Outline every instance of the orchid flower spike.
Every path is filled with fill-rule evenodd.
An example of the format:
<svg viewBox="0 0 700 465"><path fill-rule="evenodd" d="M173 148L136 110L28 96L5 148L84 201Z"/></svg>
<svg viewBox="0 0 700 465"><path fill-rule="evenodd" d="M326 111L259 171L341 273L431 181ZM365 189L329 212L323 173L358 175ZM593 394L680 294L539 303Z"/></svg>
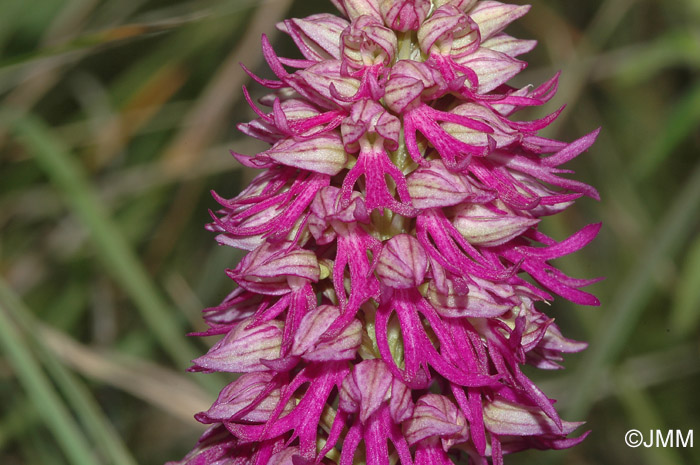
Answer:
<svg viewBox="0 0 700 465"><path fill-rule="evenodd" d="M270 144L270 148L252 156L233 153L243 165L264 170L242 193L230 199L214 194L220 206L208 228L217 233L218 243L247 251L241 262L227 273L238 286L220 305L203 312L210 329L200 335L224 335L206 354L194 360L192 371L236 373L211 407L195 418L211 426L190 454L176 464L335 465L502 464L504 455L528 448L559 449L579 444L588 434L573 432L582 424L561 420L550 398L523 373L524 364L543 369L561 369L562 354L582 351L587 344L565 338L553 320L540 310L557 296L582 305L598 305L598 299L581 289L597 280L568 277L551 261L581 249L595 238L601 225L588 225L565 240L555 240L538 229L543 218L563 211L584 195L598 200L596 189L567 176L571 171L561 167L594 144L598 130L569 143L538 136L562 111L529 122L513 118L519 109L544 105L556 92L558 75L538 86L512 87L507 83L527 65L519 57L536 46L534 41L517 39L504 32L508 25L528 12L529 7L484 0L331 0L344 18L324 13L277 24L298 46L303 59L280 58L264 35L262 53L277 79L252 78L271 92L255 103L243 89L258 118L238 126L243 133Z"/></svg>

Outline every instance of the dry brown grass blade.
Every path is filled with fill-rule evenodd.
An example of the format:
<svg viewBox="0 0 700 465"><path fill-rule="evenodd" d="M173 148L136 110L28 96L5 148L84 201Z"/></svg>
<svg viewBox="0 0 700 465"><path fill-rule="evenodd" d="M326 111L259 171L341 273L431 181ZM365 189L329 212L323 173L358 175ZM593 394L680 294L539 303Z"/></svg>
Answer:
<svg viewBox="0 0 700 465"><path fill-rule="evenodd" d="M262 58L259 42L261 33L266 32L273 37L275 33L274 25L283 18L293 0L274 0L258 7L245 35L224 62L201 96L185 118L181 130L164 151L162 158L167 173L174 176L180 176L193 168L201 158L201 154L228 123L227 116L231 108L241 97L241 88L248 76L241 70L239 63L244 62L251 68L256 68ZM201 186L190 184L184 186L175 194L172 207L166 215L155 233L146 258L152 269L157 269L164 258L174 245L192 210L196 205L196 197L201 190Z"/></svg>
<svg viewBox="0 0 700 465"><path fill-rule="evenodd" d="M83 345L63 333L45 325L40 325L39 330L44 343L67 365L86 377L117 388L161 409L187 425L195 426L192 417L193 413L208 409L213 399L202 389L184 376L149 362L102 351Z"/></svg>
<svg viewBox="0 0 700 465"><path fill-rule="evenodd" d="M22 115L29 111L63 76L62 66L67 59L71 61L82 55L80 51L65 57L58 57L42 60L27 69L23 74L23 81L8 94L3 103L8 106L13 108ZM66 41L76 38L82 30L88 19L89 15L99 2L95 0L88 0L78 8L66 8L63 13L57 17L46 31L41 41L42 45L48 46L58 41ZM0 127L0 147L2 146L7 135L6 130Z"/></svg>
<svg viewBox="0 0 700 465"><path fill-rule="evenodd" d="M199 158L202 152L223 127L229 124L226 118L228 111L241 97L241 88L248 76L242 71L238 63L245 62L248 67L254 68L260 63L262 56L260 49L260 34L265 31L273 35L275 23L281 20L291 5L292 0L275 0L263 4L257 8L247 32L227 58L185 119L180 132L164 152L164 160L168 161L167 168L176 173L187 172Z"/></svg>
<svg viewBox="0 0 700 465"><path fill-rule="evenodd" d="M185 67L177 63L168 63L152 75L133 95L119 113L114 114L112 119L102 128L96 138L98 142L98 156L97 163L101 166L111 161L120 151L124 149L135 134L147 124L185 83L189 74Z"/></svg>

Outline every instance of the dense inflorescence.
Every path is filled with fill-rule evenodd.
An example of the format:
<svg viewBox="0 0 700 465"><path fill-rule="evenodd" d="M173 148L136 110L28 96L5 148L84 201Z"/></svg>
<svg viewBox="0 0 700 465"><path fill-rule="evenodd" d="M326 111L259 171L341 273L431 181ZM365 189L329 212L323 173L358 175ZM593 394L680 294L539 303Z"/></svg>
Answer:
<svg viewBox="0 0 700 465"><path fill-rule="evenodd" d="M221 207L209 228L218 233L218 243L249 251L237 267L227 273L239 286L217 307L204 311L210 328L204 335L225 335L207 354L195 360L193 371L241 373L197 419L212 426L182 463L189 464L403 464L502 463L504 454L528 448L567 448L587 436L567 437L581 424L562 421L549 398L520 370L525 363L543 369L560 369L561 354L580 351L586 344L564 338L553 321L535 306L558 295L578 304L598 305L596 298L580 289L594 281L569 278L549 261L580 249L595 237L600 225L589 225L560 243L537 230L541 218L563 211L581 196L599 197L594 188L560 175L571 172L558 167L590 147L598 131L567 144L538 135L562 110L534 122L511 119L518 109L542 105L556 93L558 75L538 87L513 88L505 84L527 65L516 57L533 49L535 41L516 39L502 32L508 24L525 14L530 7L471 0L332 0L347 19L327 14L287 20L277 26L297 44L303 59L280 58L263 35L262 51L277 80L252 79L273 91L255 104L243 89L258 118L238 127L242 132L272 145L254 157L233 153L244 166L265 169L241 194L231 200L215 196Z"/></svg>

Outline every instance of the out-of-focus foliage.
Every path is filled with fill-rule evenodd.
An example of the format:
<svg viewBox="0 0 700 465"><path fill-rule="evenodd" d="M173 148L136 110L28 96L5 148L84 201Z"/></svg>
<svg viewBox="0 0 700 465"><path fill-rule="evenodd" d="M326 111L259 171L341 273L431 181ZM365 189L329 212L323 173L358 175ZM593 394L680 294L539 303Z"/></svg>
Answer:
<svg viewBox="0 0 700 465"><path fill-rule="evenodd" d="M280 18L333 10L328 1L274 0L44 0L40 2L0 1L0 408L0 464L156 464L183 456L203 429L191 415L207 407L227 379L183 372L189 359L207 350L203 342L184 335L202 328L198 311L217 302L233 287L222 270L235 265L236 253L215 246L212 235L202 229L214 207L209 188L232 197L251 176L226 155L228 149L251 154L261 148L237 135L234 124L252 117L241 96L241 85L249 83L238 62L266 75L259 45L260 33L270 34L283 56L291 47L273 28ZM567 358L567 371L534 375L562 406L566 420L586 419L593 433L581 446L562 452L528 452L507 458L507 464L700 464L698 449L629 449L622 440L628 429L698 429L700 378L700 234L700 3L696 0L592 0L585 2L534 0L531 12L517 24L516 36L539 39L539 47L527 57L530 66L518 83L538 83L561 69L560 93L551 105L569 104L550 135L569 140L600 125L604 130L593 149L572 164L583 180L600 188L603 202L585 201L542 226L559 238L601 218L605 228L592 247L560 263L574 275L607 276L594 290L604 304L599 309L577 308L556 300L553 311L566 334L591 342L588 351Z"/></svg>

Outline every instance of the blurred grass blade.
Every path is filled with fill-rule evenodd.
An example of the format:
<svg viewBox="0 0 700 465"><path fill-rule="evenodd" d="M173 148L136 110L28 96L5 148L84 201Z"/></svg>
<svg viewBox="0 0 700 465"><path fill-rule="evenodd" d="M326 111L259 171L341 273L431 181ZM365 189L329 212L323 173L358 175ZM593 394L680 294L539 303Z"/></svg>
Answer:
<svg viewBox="0 0 700 465"><path fill-rule="evenodd" d="M647 150L643 151L635 163L635 169L634 174L637 179L644 179L657 170L673 153L679 144L700 127L700 81L697 81L679 100L673 108L669 116L658 131L657 135L653 139Z"/></svg>
<svg viewBox="0 0 700 465"><path fill-rule="evenodd" d="M95 443L100 445L100 450L108 459L108 463L116 465L136 465L136 462L111 424L110 420L106 417L90 392L62 363L56 356L54 350L45 344L45 340L36 330L38 323L31 316L31 312L10 289L4 281L0 278L0 300L11 315L14 320L18 322L22 332L30 335L48 371L68 401L72 409L80 419L83 426Z"/></svg>
<svg viewBox="0 0 700 465"><path fill-rule="evenodd" d="M196 12L179 17L156 21L149 23L138 23L124 24L103 30L74 37L69 40L54 46L36 49L26 53L0 58L0 69L21 65L31 65L38 60L49 58L54 58L76 52L89 52L95 49L123 41L143 38L178 29L190 23L201 21L211 16L211 12Z"/></svg>
<svg viewBox="0 0 700 465"><path fill-rule="evenodd" d="M12 398L12 408L5 413L0 424L0 451L4 450L5 446L15 438L26 436L27 432L32 431L41 420L34 404L24 395L19 395ZM7 402L7 397L4 397L2 401Z"/></svg>
<svg viewBox="0 0 700 465"><path fill-rule="evenodd" d="M566 413L572 418L584 417L593 402L599 383L626 344L638 321L654 289L653 282L654 275L659 269L659 264L670 257L686 239L696 221L696 217L688 212L697 212L700 207L700 163L698 163L665 215L659 222L659 226L640 255L640 261L637 266L632 267L630 273L620 285L617 292L608 304L603 304L608 310L607 318L603 320L597 333L592 340L583 360L574 377L576 381L572 388L570 397L571 403Z"/></svg>
<svg viewBox="0 0 700 465"><path fill-rule="evenodd" d="M62 362L88 378L121 390L149 404L157 407L190 427L197 428L197 424L192 422L193 412L206 411L214 400L185 374L175 373L151 362L122 356L113 352L101 351L97 352L77 342L64 333L40 324L38 332L43 342Z"/></svg>
<svg viewBox="0 0 700 465"><path fill-rule="evenodd" d="M262 8L257 9L248 23L246 33L229 54L198 100L186 116L182 128L163 153L163 160L167 160L166 169L173 170L177 173L184 173L190 171L197 161L196 154L201 153L210 143L214 136L226 126L226 116L235 102L241 98L240 89L248 77L245 73L241 73L240 63L246 63L249 68L254 70L263 59L260 51L260 31L274 31L276 23L283 19L291 4L291 0L277 0ZM275 37L271 35L271 40Z"/></svg>
<svg viewBox="0 0 700 465"><path fill-rule="evenodd" d="M650 396L631 381L623 376L617 376L615 382L617 393L630 424L640 431L667 430L663 419ZM650 465L683 465L683 460L679 452L672 447L652 447L639 454L643 463Z"/></svg>
<svg viewBox="0 0 700 465"><path fill-rule="evenodd" d="M19 140L35 158L54 184L65 196L70 208L88 230L95 245L95 251L113 277L124 289L133 300L150 330L178 367L185 364L199 355L192 344L184 335L184 329L176 323L172 309L164 300L141 263L89 183L81 166L59 142L45 125L33 116L23 116L15 119L5 114L3 120L9 121Z"/></svg>
<svg viewBox="0 0 700 465"><path fill-rule="evenodd" d="M700 68L700 42L697 31L690 28L677 28L657 37L650 41L638 44L630 51L613 64L609 72L620 80L623 85L630 86L649 81L657 75L675 67L687 66L696 69Z"/></svg>
<svg viewBox="0 0 700 465"><path fill-rule="evenodd" d="M685 260L685 264L680 275L674 298L671 315L671 326L674 332L678 332L681 336L687 336L696 329L700 320L700 287L698 283L700 280L700 236L697 236L687 252Z"/></svg>
<svg viewBox="0 0 700 465"><path fill-rule="evenodd" d="M22 337L20 332L9 316L9 306L17 304L4 286L0 283L0 343L20 382L26 390L28 395L49 428L67 457L74 465L92 465L97 463L88 443L70 413L33 356Z"/></svg>

